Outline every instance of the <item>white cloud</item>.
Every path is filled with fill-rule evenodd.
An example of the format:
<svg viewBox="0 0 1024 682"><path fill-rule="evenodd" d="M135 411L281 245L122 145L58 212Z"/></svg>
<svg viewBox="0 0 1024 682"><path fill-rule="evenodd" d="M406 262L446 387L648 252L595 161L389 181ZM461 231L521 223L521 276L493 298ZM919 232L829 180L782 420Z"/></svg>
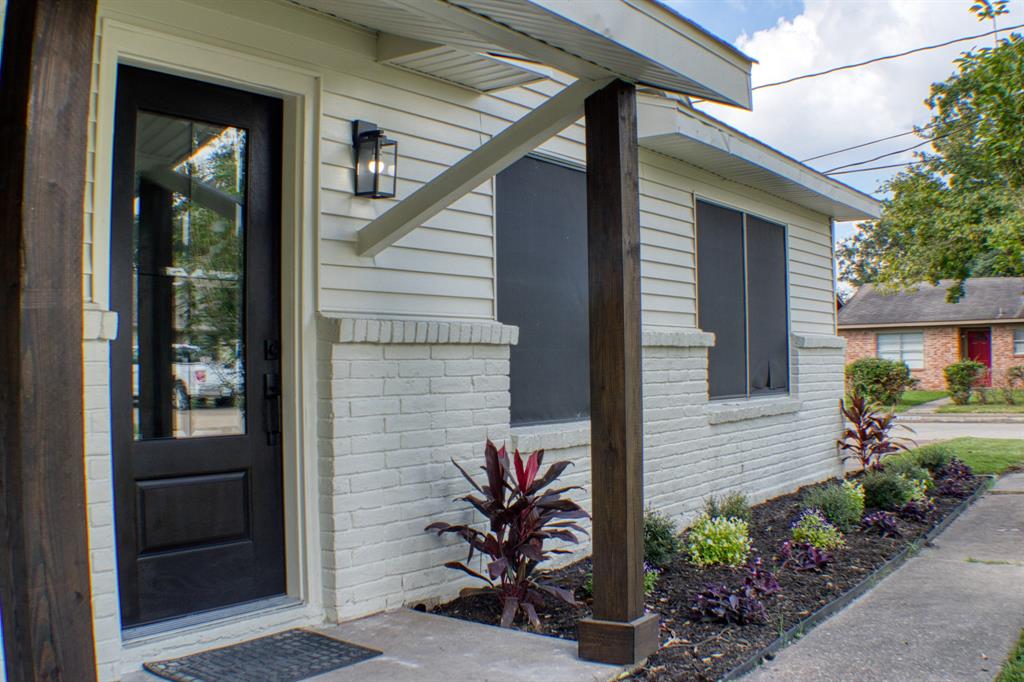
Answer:
<svg viewBox="0 0 1024 682"><path fill-rule="evenodd" d="M699 105L713 115L796 158L801 159L909 130L931 118L924 101L933 82L944 80L955 70L954 59L963 51L975 45L992 45L989 37L786 85L755 91L753 113L711 104ZM790 20L780 19L776 26L737 38L736 46L760 62L753 69L754 86L991 30L991 22L979 22L968 10L970 2L963 0L908 1L904 0L806 0L803 12ZM810 163L821 171L909 146L920 140L908 136ZM837 176L858 188L872 193L894 170ZM1010 15L998 18L1002 26L1024 23L1024 0L1012 0ZM911 159L910 152L868 164L882 165ZM839 236L849 235L850 228L844 226Z"/></svg>

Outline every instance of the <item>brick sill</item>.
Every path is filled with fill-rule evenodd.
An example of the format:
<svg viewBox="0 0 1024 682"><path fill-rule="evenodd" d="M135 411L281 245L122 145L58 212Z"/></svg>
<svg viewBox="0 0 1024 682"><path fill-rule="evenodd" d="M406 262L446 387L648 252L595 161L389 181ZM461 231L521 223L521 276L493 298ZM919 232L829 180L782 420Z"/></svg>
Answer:
<svg viewBox="0 0 1024 682"><path fill-rule="evenodd" d="M735 422L798 412L802 407L802 402L798 399L788 396L784 397L756 398L740 402L710 403L705 411L710 424L718 424Z"/></svg>

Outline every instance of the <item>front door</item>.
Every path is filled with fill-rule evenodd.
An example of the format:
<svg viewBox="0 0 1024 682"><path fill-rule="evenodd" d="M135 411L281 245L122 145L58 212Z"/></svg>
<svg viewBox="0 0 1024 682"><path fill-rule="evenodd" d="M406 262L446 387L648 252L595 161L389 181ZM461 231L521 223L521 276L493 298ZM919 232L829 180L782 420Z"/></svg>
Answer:
<svg viewBox="0 0 1024 682"><path fill-rule="evenodd" d="M991 333L989 328L983 329L970 329L964 331L963 351L965 358L984 364L988 370L980 382L986 386L991 386Z"/></svg>
<svg viewBox="0 0 1024 682"><path fill-rule="evenodd" d="M112 213L111 304L119 315L119 332L112 348L111 376L117 546L122 623L125 628L281 594L285 591L280 413L280 293L279 240L282 102L276 99L122 65L118 72Z"/></svg>

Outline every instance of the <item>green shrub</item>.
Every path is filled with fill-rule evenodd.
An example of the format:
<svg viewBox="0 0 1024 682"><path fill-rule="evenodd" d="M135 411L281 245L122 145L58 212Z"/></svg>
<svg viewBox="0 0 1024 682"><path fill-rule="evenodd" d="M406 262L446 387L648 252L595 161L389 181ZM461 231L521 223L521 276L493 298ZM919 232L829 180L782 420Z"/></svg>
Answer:
<svg viewBox="0 0 1024 682"><path fill-rule="evenodd" d="M748 523L738 518L718 517L713 518L703 513L694 523L689 532L688 539L688 550L691 561L698 566L724 565L739 566L745 562L751 548Z"/></svg>
<svg viewBox="0 0 1024 682"><path fill-rule="evenodd" d="M929 471L918 464L913 458L903 456L887 459L884 466L884 471L899 475L911 481L921 482L926 490L931 487L933 483L933 479Z"/></svg>
<svg viewBox="0 0 1024 682"><path fill-rule="evenodd" d="M878 358L863 358L848 364L845 368L845 374L848 394L853 397L862 396L879 405L890 406L898 404L904 391L913 386L917 382L912 377L909 368L903 362Z"/></svg>
<svg viewBox="0 0 1024 682"><path fill-rule="evenodd" d="M945 446L939 445L929 445L913 451L912 456L914 461L920 466L926 469L934 476L935 473L950 463L953 458L954 454L952 450Z"/></svg>
<svg viewBox="0 0 1024 682"><path fill-rule="evenodd" d="M913 493L913 487L909 480L888 471L870 471L863 477L862 482L865 494L865 506L873 508L887 510L896 510L910 500Z"/></svg>
<svg viewBox="0 0 1024 682"><path fill-rule="evenodd" d="M955 404L964 405L969 402L974 385L984 374L986 367L983 363L972 360L963 360L943 368L950 397Z"/></svg>
<svg viewBox="0 0 1024 682"><path fill-rule="evenodd" d="M669 516L649 509L644 516L644 549L645 561L655 568L663 568L670 564L682 549L682 542L678 535L677 525Z"/></svg>
<svg viewBox="0 0 1024 682"><path fill-rule="evenodd" d="M705 501L705 514L711 518L736 518L750 523L751 513L747 496L743 493L737 491L721 497L711 496Z"/></svg>
<svg viewBox="0 0 1024 682"><path fill-rule="evenodd" d="M829 523L820 511L816 509L805 509L798 520L793 525L791 532L794 542L809 544L821 550L829 550L844 546L844 542L842 534L837 527Z"/></svg>
<svg viewBox="0 0 1024 682"><path fill-rule="evenodd" d="M849 481L842 484L834 484L810 490L803 496L802 503L804 507L819 510L824 516L826 520L843 531L849 531L858 526L864 511L864 498L862 489Z"/></svg>

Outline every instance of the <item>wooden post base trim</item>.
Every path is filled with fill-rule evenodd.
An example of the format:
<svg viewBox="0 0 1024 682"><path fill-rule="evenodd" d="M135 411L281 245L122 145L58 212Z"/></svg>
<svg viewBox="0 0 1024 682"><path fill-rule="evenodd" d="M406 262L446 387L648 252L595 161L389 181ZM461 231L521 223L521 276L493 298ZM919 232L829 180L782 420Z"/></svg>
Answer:
<svg viewBox="0 0 1024 682"><path fill-rule="evenodd" d="M578 654L581 659L610 664L623 665L638 663L658 650L660 642L659 633L659 617L657 613L649 613L630 622L621 622L592 619L581 620L578 624Z"/></svg>

